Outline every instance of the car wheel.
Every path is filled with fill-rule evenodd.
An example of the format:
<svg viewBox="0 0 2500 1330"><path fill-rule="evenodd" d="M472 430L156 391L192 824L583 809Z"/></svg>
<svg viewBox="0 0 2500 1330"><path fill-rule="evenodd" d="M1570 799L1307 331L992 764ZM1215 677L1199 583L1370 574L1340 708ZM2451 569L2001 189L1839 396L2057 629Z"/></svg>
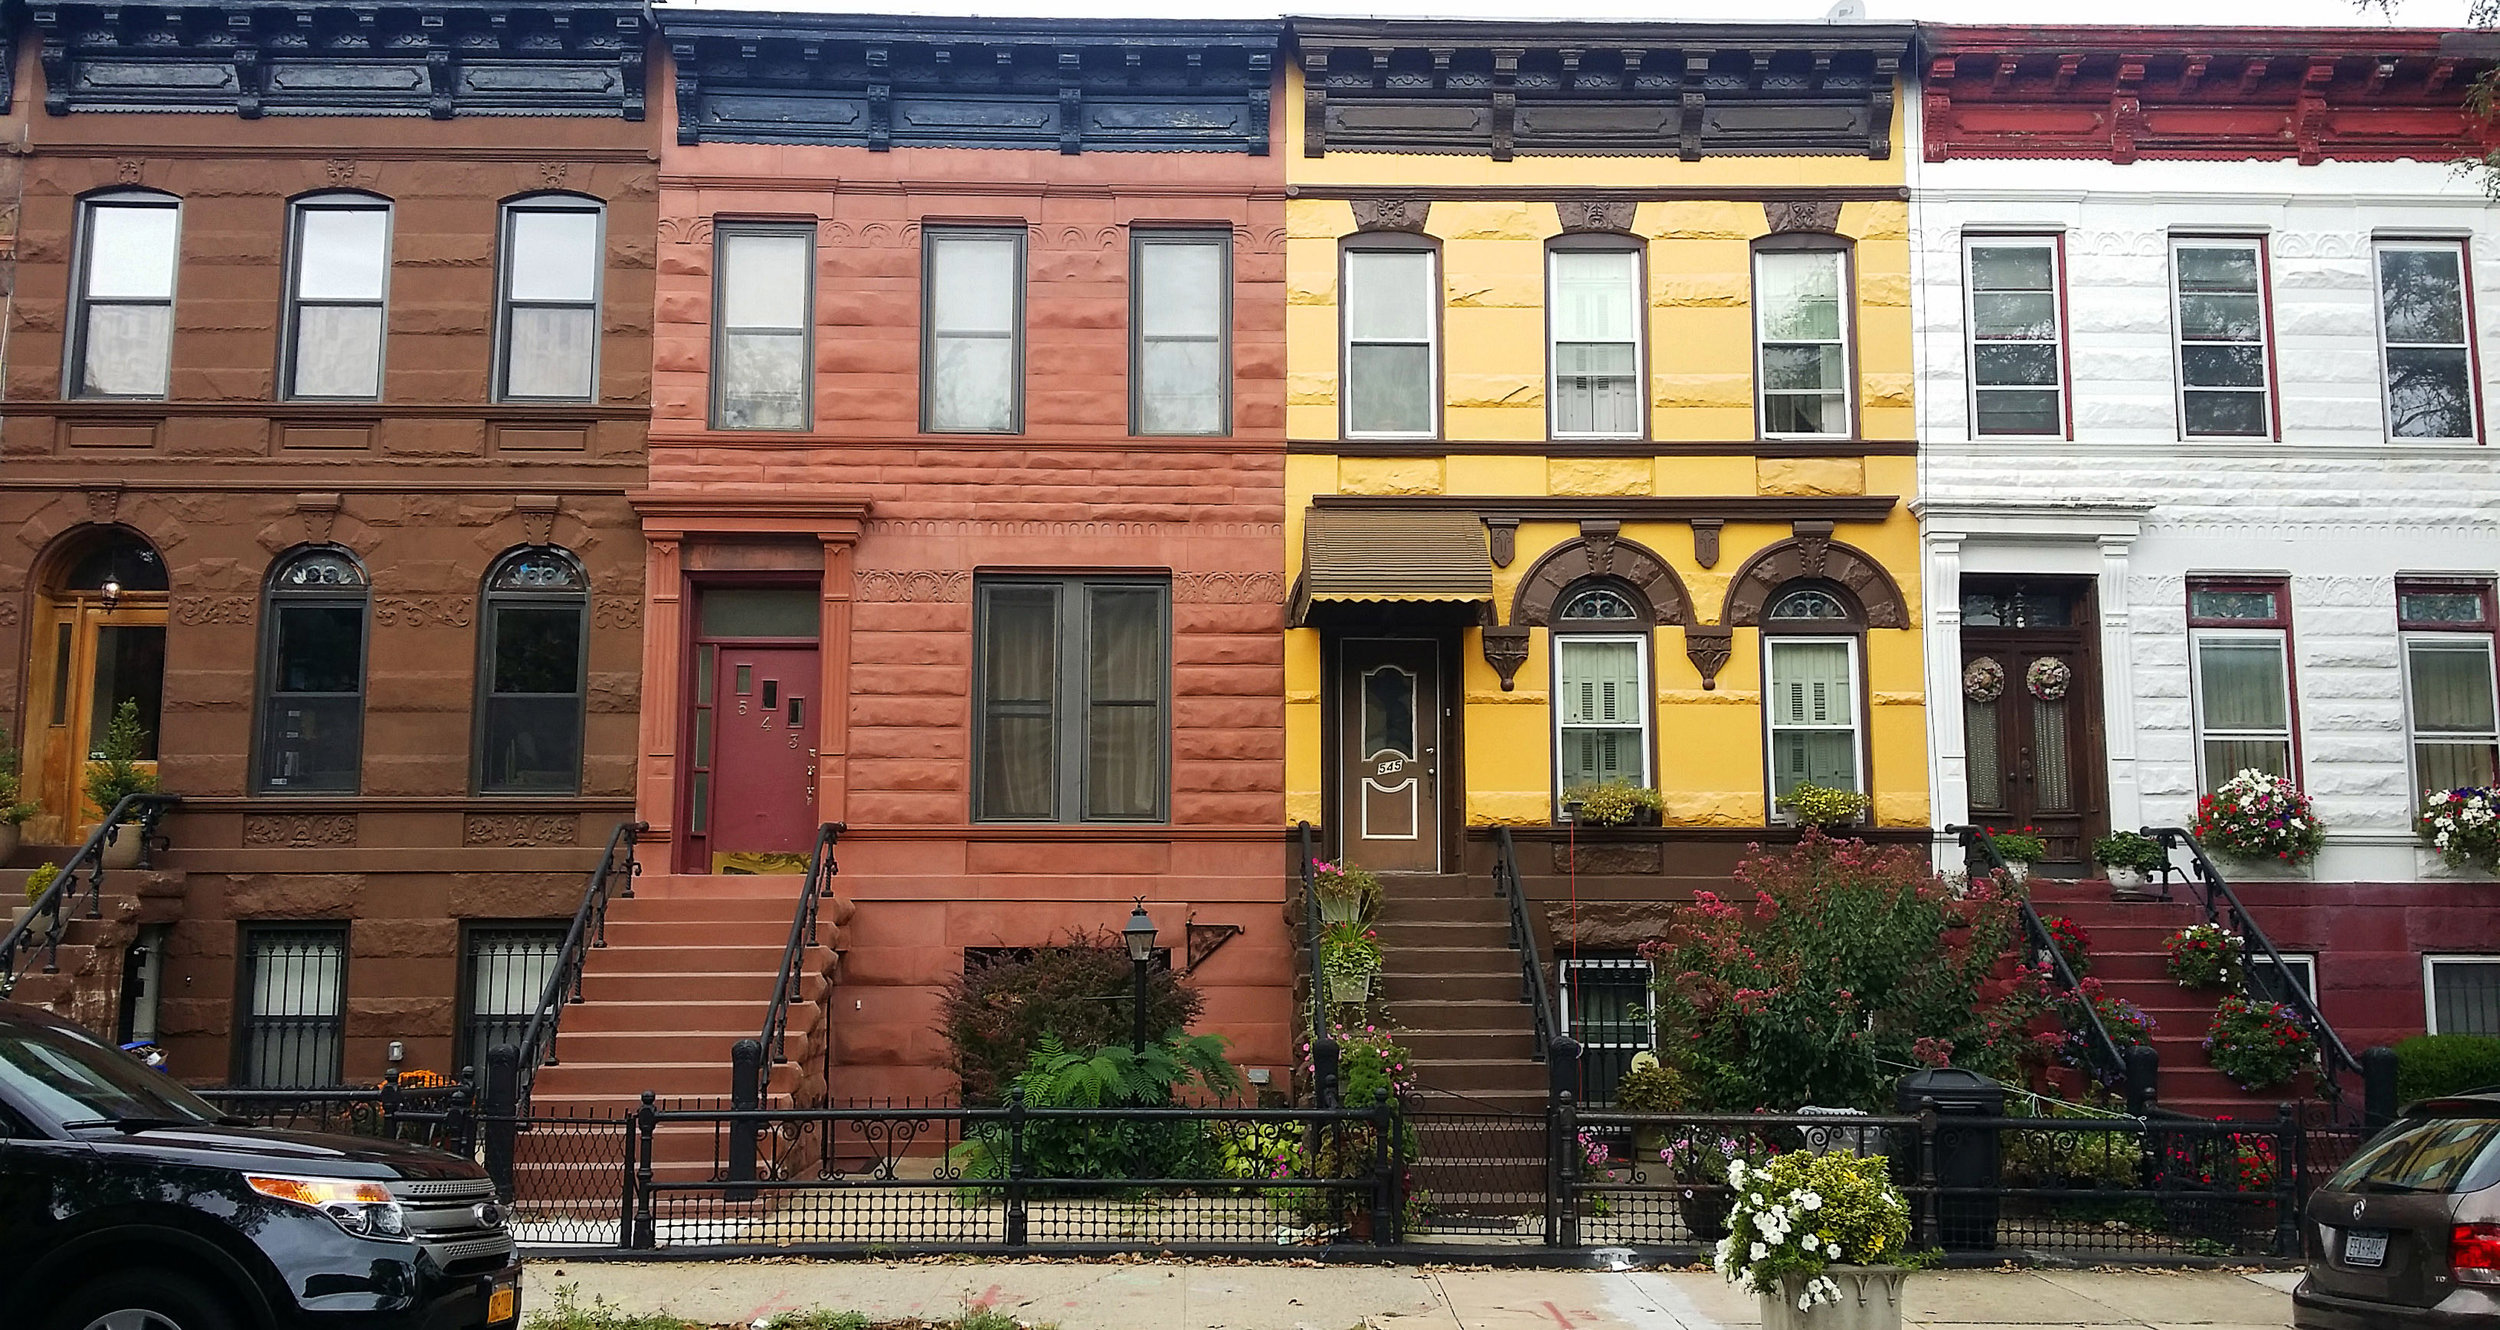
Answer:
<svg viewBox="0 0 2500 1330"><path fill-rule="evenodd" d="M49 1323L50 1330L238 1330L238 1323L224 1302L191 1280L166 1272L113 1274L81 1286L68 1297Z"/></svg>

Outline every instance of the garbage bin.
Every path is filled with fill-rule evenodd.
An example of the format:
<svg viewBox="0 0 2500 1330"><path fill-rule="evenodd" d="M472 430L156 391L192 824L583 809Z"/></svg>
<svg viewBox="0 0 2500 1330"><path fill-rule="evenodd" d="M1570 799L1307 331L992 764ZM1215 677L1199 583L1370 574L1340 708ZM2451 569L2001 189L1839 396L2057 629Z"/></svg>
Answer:
<svg viewBox="0 0 2500 1330"><path fill-rule="evenodd" d="M1924 1101L1932 1101L1940 1117L1934 1144L1934 1177L1939 1188L1979 1189L1940 1197L1935 1210L1938 1231L1932 1238L1949 1251L1994 1251L1999 1213L1999 1142L1997 1129L1956 1126L1953 1118L1994 1118L2003 1116L2006 1091L1999 1082L1965 1069L1945 1067L1921 1070L1901 1078L1896 1087L1896 1109L1905 1114L1917 1114Z"/></svg>

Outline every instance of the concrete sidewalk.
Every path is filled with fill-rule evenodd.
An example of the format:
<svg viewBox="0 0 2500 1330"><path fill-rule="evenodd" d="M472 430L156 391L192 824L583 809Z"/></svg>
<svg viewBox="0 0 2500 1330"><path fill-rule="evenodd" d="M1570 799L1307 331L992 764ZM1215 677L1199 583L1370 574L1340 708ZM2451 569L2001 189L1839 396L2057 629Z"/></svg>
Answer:
<svg viewBox="0 0 2500 1330"><path fill-rule="evenodd" d="M569 1284L634 1312L666 1311L694 1320L741 1325L783 1310L816 1308L939 1319L982 1305L1066 1330L1661 1330L1725 1330L1759 1325L1758 1303L1705 1272L1614 1273L1277 1264L1091 1263L998 1260L949 1262L821 1262L787 1259L639 1263L541 1261L530 1263L524 1307L548 1308L553 1287ZM2132 1330L2279 1330L2290 1325L2289 1291L2299 1276L2290 1273L1960 1271L1913 1274L1906 1317L1912 1327Z"/></svg>

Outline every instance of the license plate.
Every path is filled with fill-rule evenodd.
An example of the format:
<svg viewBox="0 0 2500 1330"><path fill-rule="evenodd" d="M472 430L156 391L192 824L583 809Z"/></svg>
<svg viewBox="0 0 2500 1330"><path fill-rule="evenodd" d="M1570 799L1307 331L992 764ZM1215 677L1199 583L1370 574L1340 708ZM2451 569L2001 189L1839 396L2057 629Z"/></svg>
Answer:
<svg viewBox="0 0 2500 1330"><path fill-rule="evenodd" d="M2366 1230L2348 1230L2345 1235L2343 1249L2343 1264L2358 1268L2378 1268L2384 1264L2389 1235L2384 1231Z"/></svg>
<svg viewBox="0 0 2500 1330"><path fill-rule="evenodd" d="M498 1325L514 1320L517 1315L517 1286L512 1284L497 1284L489 1291L486 1322L490 1325Z"/></svg>

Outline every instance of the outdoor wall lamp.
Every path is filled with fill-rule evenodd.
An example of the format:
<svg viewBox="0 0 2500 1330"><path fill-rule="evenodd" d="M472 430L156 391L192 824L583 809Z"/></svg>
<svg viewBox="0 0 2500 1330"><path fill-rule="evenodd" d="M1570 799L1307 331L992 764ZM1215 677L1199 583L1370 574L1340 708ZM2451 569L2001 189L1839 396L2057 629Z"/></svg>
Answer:
<svg viewBox="0 0 2500 1330"><path fill-rule="evenodd" d="M1156 929L1140 898L1122 933L1133 968L1133 1011L1132 1052L1142 1052L1146 1037L1146 1012L1148 997L1148 966L1155 951Z"/></svg>

